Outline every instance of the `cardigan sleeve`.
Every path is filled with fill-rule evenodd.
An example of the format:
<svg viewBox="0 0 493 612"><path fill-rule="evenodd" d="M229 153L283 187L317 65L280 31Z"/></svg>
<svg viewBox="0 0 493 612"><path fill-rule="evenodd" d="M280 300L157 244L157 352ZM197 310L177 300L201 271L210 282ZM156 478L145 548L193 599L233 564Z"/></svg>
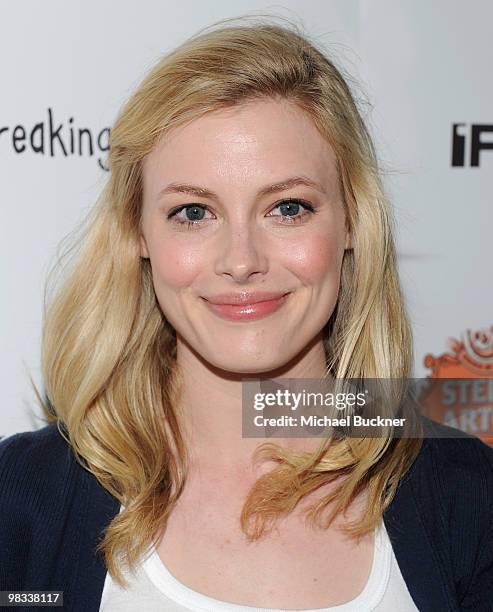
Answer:
<svg viewBox="0 0 493 612"><path fill-rule="evenodd" d="M119 510L119 503L99 483L95 477L76 461L72 449L58 429L57 425L52 423L36 431L19 433L0 442L0 590L55 590L63 592L63 608L71 612L91 612L98 611L106 573L105 561L97 553L97 545L104 530ZM25 606L24 610L37 610Z"/></svg>
<svg viewBox="0 0 493 612"><path fill-rule="evenodd" d="M493 449L476 437L428 420L425 423L427 435L424 439L422 448L411 469L402 479L395 499L387 511L389 528L395 523L393 544L397 552L396 556L411 593L422 611L444 610L484 612L493 612Z"/></svg>
<svg viewBox="0 0 493 612"><path fill-rule="evenodd" d="M478 557L478 561L475 574L472 581L472 584L462 603L462 609L474 610L475 612L483 611L487 612L493 610L493 523L492 523L483 542L482 549Z"/></svg>
<svg viewBox="0 0 493 612"><path fill-rule="evenodd" d="M481 497L481 514L483 527L480 538L481 541L474 570L470 584L461 602L461 609L477 612L491 612L493 608L493 449L483 443L479 443L478 448L481 458L481 467L479 471L483 472L482 489L479 493Z"/></svg>
<svg viewBox="0 0 493 612"><path fill-rule="evenodd" d="M65 537L63 529L72 492L76 485L71 464L65 442L59 434L55 425L50 425L32 432L21 432L0 441L0 590L46 589L57 562L57 557Z"/></svg>
<svg viewBox="0 0 493 612"><path fill-rule="evenodd" d="M27 564L27 556L29 552L24 542L29 538L30 527L29 522L25 521L17 502L18 498L18 477L16 469L16 463L13 459L21 434L16 434L0 441L0 590L20 590L20 579L23 569Z"/></svg>

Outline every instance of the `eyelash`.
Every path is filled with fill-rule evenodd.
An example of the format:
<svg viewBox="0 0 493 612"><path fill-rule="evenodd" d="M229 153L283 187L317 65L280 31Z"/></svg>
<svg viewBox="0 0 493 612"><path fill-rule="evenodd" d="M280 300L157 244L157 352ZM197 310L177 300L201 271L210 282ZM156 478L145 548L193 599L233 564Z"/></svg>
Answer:
<svg viewBox="0 0 493 612"><path fill-rule="evenodd" d="M294 219L291 221L281 221L280 224L292 225L300 223L307 213L315 214L317 212L312 205L306 201L298 198L287 198L277 203L272 210L273 210L284 204L291 204L289 203L299 204L303 209L302 214L294 216L273 215L284 219ZM209 210L206 205L198 204L184 204L168 214L168 219L174 219L173 222L182 225L186 225L188 229L197 229L203 220L198 220L194 221L190 220L178 220L177 214L190 207L202 208L206 210Z"/></svg>

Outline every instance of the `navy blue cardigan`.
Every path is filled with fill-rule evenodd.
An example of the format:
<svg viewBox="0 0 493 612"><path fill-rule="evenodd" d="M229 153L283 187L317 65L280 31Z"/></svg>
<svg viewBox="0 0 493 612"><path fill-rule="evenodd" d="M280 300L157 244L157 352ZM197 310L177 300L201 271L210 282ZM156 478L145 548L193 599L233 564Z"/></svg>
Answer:
<svg viewBox="0 0 493 612"><path fill-rule="evenodd" d="M98 612L107 568L94 550L102 531L119 511L119 503L99 483L95 477L77 463L70 448L53 424L36 431L17 434L0 441L0 590L60 590L64 592L64 611ZM400 482L396 496L384 515L384 521L402 574L412 597L421 612L433 612L468 610L479 612L493 611L493 449L474 437L427 438L412 467ZM428 428L434 429L436 435L450 435L455 431L426 419Z"/></svg>

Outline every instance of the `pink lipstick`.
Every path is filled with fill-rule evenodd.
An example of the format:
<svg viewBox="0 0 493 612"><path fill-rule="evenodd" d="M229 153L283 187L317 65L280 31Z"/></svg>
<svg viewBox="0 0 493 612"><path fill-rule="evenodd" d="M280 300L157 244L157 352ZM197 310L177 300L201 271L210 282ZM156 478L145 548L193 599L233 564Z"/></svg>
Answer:
<svg viewBox="0 0 493 612"><path fill-rule="evenodd" d="M243 292L239 293L222 294L203 298L209 309L222 318L229 320L236 321L253 320L265 317L281 308L289 296L290 292Z"/></svg>

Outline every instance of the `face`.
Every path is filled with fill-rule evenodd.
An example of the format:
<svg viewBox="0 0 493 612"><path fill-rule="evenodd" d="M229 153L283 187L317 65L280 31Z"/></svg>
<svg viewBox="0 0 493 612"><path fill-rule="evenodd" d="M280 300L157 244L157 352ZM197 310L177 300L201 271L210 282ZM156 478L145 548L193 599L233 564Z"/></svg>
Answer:
<svg viewBox="0 0 493 612"><path fill-rule="evenodd" d="M257 100L225 110L210 113L168 133L144 160L141 256L150 258L155 292L164 315L177 332L178 356L187 347L214 366L230 372L257 373L277 369L297 357L321 332L333 312L337 300L344 249L350 247L334 152L317 130L310 117L291 101Z"/></svg>

